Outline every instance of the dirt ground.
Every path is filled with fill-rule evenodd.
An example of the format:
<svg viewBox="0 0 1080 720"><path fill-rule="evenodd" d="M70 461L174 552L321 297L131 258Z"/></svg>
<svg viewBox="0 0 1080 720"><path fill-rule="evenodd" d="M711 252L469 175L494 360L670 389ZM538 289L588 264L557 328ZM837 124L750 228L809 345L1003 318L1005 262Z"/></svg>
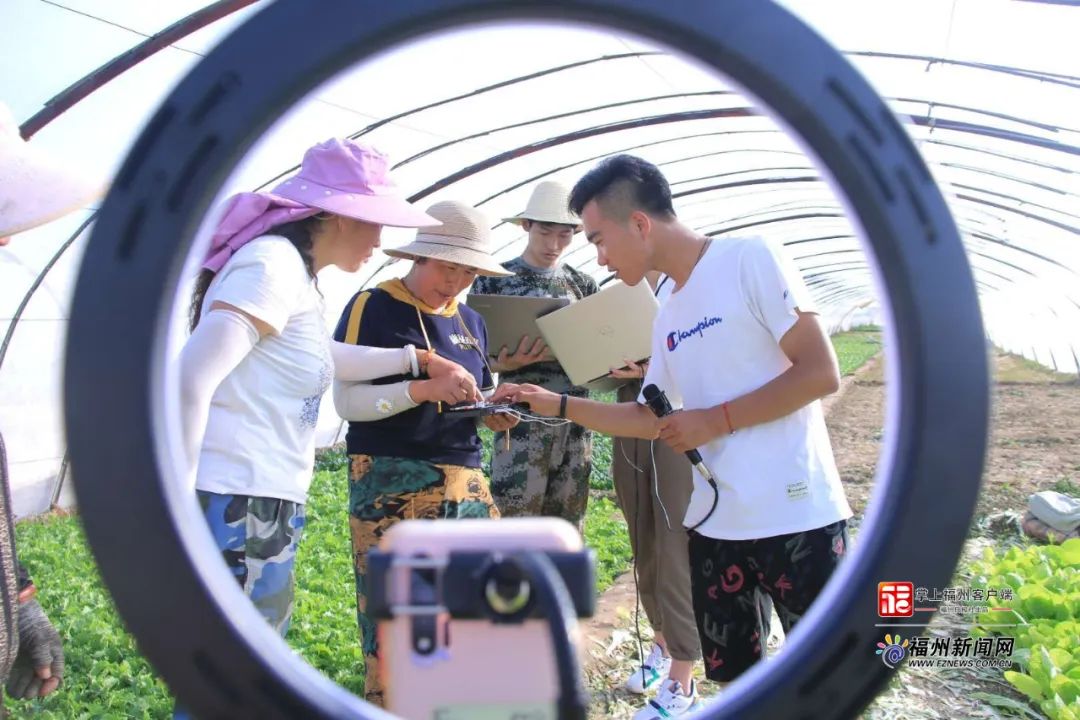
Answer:
<svg viewBox="0 0 1080 720"><path fill-rule="evenodd" d="M998 353L992 358L994 379L992 421L988 458L968 552L977 553L986 541L979 537L987 517L1002 511L1022 512L1031 493L1051 488L1077 495L1080 478L1080 385L1076 377L1051 373L1025 360ZM883 363L880 355L843 382L840 392L825 402L825 409L836 460L857 524L870 498L884 435L885 384ZM597 615L585 624L586 676L594 696L590 718L630 718L642 700L623 691L620 684L633 667L638 648L634 628L635 597L632 573L625 573L599 600ZM939 718L994 718L1003 716L972 694L982 692L1019 699L996 671L967 671L913 670L905 668L862 716L867 720ZM940 616L930 628L930 634L956 635L965 629L947 626ZM642 610L639 623L646 652L651 638ZM703 696L716 694L717 687L704 681L700 686ZM770 638L770 647L776 647L780 638Z"/></svg>
<svg viewBox="0 0 1080 720"><path fill-rule="evenodd" d="M1075 486L1080 476L1080 385L1076 377L1051 373L1017 357L997 353L993 358L994 387L988 460L976 512L976 519L998 511L1023 511L1030 493L1051 488L1058 484ZM865 509L872 488L884 432L885 391L883 365L879 356L869 363L846 384L840 397L827 409L827 421L838 467L854 512L858 515Z"/></svg>

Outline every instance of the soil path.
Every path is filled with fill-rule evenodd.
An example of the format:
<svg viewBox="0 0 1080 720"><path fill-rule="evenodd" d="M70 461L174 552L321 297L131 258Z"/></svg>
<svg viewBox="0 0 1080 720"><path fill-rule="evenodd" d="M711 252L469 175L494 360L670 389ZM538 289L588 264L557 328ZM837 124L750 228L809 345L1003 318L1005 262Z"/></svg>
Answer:
<svg viewBox="0 0 1080 720"><path fill-rule="evenodd" d="M1075 493L1080 480L1080 384L1075 377L1054 374L1011 356L996 353L993 359L994 382L990 448L976 520L1001 510L1022 511L1031 492L1055 488ZM858 523L870 497L885 432L885 372L880 354L842 382L840 391L825 401L826 416L838 468ZM595 699L590 717L629 718L640 705L640 699L619 689L637 655L637 639L634 634L635 596L633 572L626 572L599 598L596 615L583 625L586 674ZM966 690L974 688L1008 695L1008 688L992 677L921 675L905 670L893 688L882 695L866 714L866 718L921 717L994 717L976 701L965 699ZM646 652L650 640L643 610L640 615ZM702 687L703 695L715 692L707 682ZM957 716L957 702L964 706Z"/></svg>

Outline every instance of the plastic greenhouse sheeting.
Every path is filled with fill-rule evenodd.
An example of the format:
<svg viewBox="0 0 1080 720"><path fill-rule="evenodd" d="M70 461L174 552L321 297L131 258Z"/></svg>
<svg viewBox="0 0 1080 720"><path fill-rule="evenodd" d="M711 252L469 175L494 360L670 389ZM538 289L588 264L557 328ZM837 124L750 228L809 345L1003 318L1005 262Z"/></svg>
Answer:
<svg viewBox="0 0 1080 720"><path fill-rule="evenodd" d="M751 100L717 76L664 47L596 27L508 24L462 29L398 49L319 86L273 125L237 168L219 195L265 187L295 168L305 148L330 136L364 137L393 155L398 182L423 206L451 197L475 204L490 217L502 260L519 255L525 239L521 229L498 220L521 210L534 183L545 178L572 183L601 157L620 152L634 152L659 165L671 181L680 218L701 232L718 236L755 233L783 242L808 282L830 330L885 318L871 265L838 197L798 145ZM842 49L900 115L948 197L968 249L992 342L1063 372L1080 373L1080 205L1080 59L1073 47L1080 30L1080 8L1028 0L977 0L894 2L792 0L784 4ZM10 332L17 310L39 282L15 325L0 366L0 427L8 443L17 513L27 515L48 508L65 455L60 409L63 344L73 282L85 241L83 233L42 273L95 208L90 207L21 236L0 250L0 331ZM0 6L0 97L22 123L46 106L50 99L106 62L210 3L190 0L150 3L122 0L5 0ZM115 172L143 124L179 79L234 27L265 3L258 1L146 58L65 111L34 136L33 142L104 178ZM355 276L328 269L320 277L328 324L334 322L352 292L402 272L404 265L379 254ZM580 235L568 251L568 262L600 279L609 276ZM338 439L342 424L325 398L320 423L320 445ZM185 298L179 297L170 352L181 345ZM384 246L407 242L406 231L387 229ZM286 52L289 38L271 38Z"/></svg>

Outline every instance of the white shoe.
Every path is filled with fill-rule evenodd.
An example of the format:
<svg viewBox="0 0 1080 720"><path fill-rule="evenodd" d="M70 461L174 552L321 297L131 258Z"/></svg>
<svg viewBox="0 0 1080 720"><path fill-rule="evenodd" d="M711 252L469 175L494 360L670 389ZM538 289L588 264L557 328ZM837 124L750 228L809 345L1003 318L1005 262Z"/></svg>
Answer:
<svg viewBox="0 0 1080 720"><path fill-rule="evenodd" d="M670 718L690 715L701 707L696 691L696 682L691 680L690 691L688 695L683 693L682 685L677 680L672 680L663 686L655 698L649 701L646 705L634 715L634 720L663 720Z"/></svg>
<svg viewBox="0 0 1080 720"><path fill-rule="evenodd" d="M654 644L649 654L645 659L635 670L626 681L625 686L629 692L637 694L645 694L650 692L661 684L668 675L672 661L672 657L664 657L662 649L658 645Z"/></svg>

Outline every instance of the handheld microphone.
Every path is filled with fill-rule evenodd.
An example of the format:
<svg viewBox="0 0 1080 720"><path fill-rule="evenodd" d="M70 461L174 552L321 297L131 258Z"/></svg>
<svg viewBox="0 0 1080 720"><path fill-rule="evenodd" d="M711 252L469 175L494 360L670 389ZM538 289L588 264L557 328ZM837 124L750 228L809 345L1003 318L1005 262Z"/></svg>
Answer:
<svg viewBox="0 0 1080 720"><path fill-rule="evenodd" d="M654 384L649 384L643 388L642 393L650 410L658 417L662 418L674 412L665 393ZM695 469L707 480L711 483L715 482L710 472L704 463L700 452L696 449L689 449L685 454Z"/></svg>

